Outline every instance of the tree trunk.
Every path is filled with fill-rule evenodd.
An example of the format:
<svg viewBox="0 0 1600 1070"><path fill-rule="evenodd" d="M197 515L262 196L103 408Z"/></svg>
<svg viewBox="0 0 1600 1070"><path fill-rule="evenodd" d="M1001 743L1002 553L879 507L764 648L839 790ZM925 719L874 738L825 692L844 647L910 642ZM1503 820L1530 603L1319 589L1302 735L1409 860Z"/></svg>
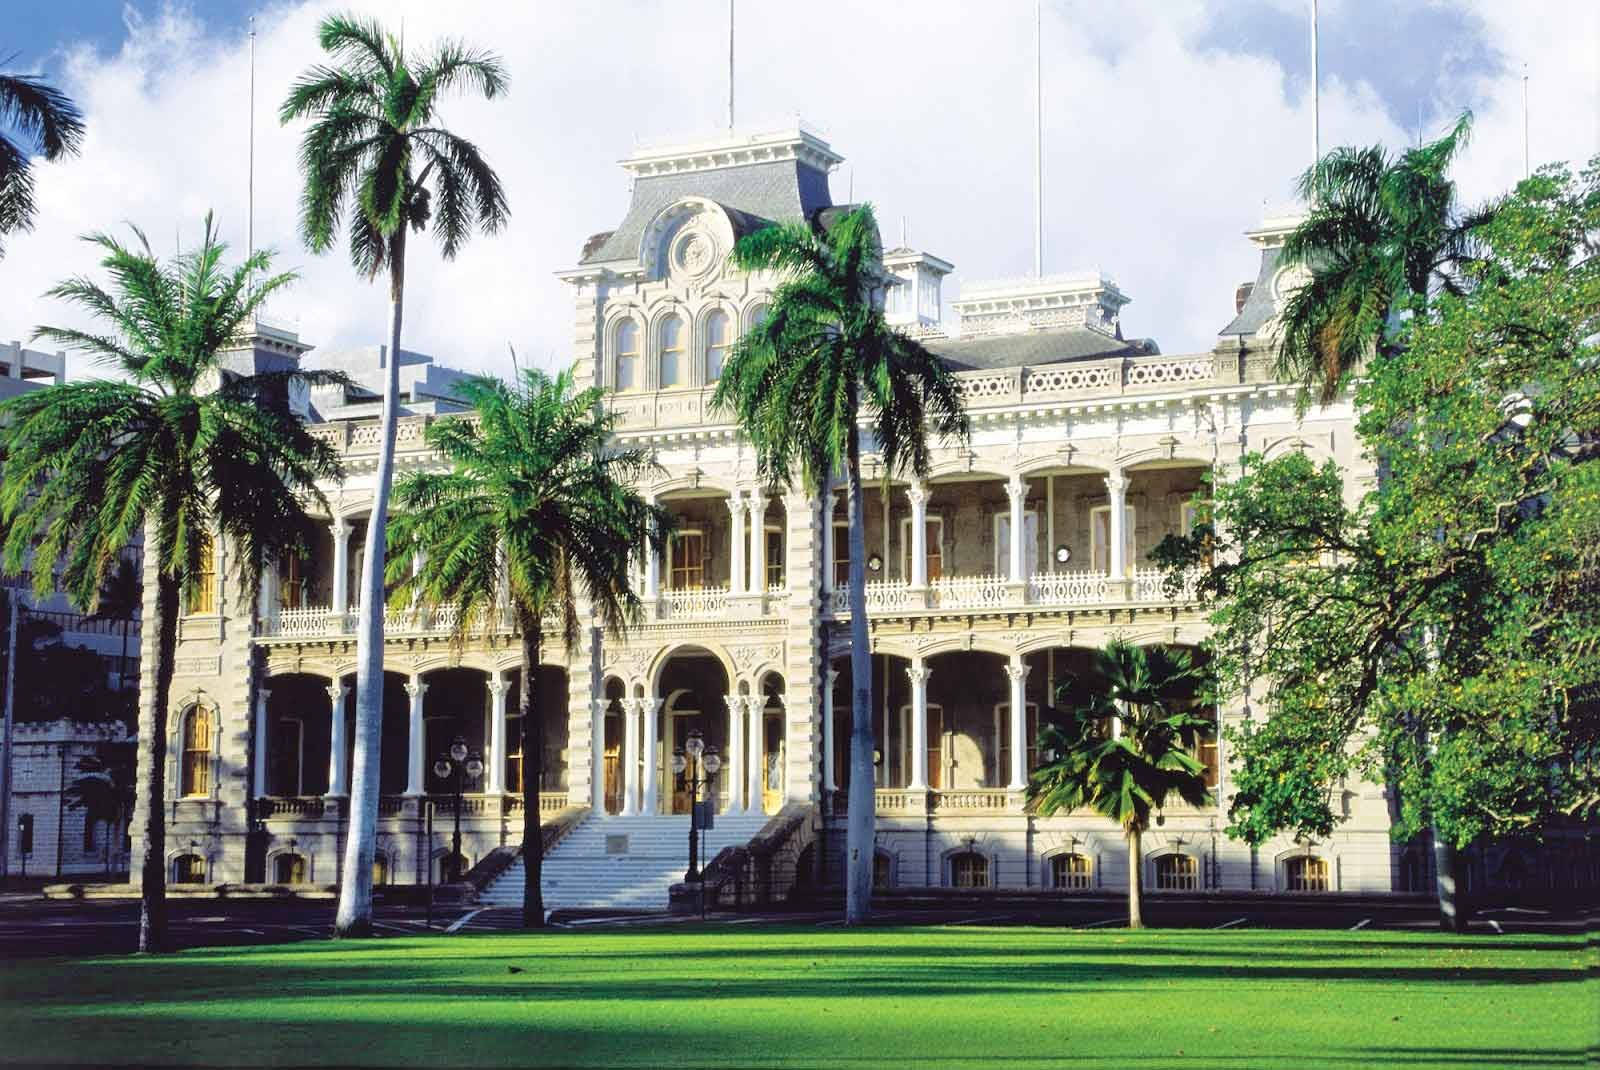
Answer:
<svg viewBox="0 0 1600 1070"><path fill-rule="evenodd" d="M372 870L380 792L380 767L383 703L384 591L386 515L393 474L399 386L398 380L404 288L405 230L402 224L392 237L390 267L391 319L385 391L380 418L380 447L374 498L366 535L358 615L356 708L352 774L348 804L348 827L340 893L335 923L336 937L363 937L372 935Z"/></svg>
<svg viewBox="0 0 1600 1070"><path fill-rule="evenodd" d="M855 409L852 403L852 424L847 443L846 492L849 555L848 594L850 612L852 701L852 728L850 744L850 777L847 808L846 925L862 924L870 919L875 843L874 727L872 721L872 682L865 594L865 556L864 513L859 460L859 433L853 421Z"/></svg>
<svg viewBox="0 0 1600 1070"><path fill-rule="evenodd" d="M1142 831L1136 826L1127 831L1129 882L1129 912L1128 929L1144 929L1142 914Z"/></svg>
<svg viewBox="0 0 1600 1070"><path fill-rule="evenodd" d="M163 572L158 577L154 626L156 634L156 655L153 692L141 718L137 744L138 778L144 789L144 825L140 831L143 853L138 951L153 954L167 949L165 820L165 766L167 753L168 707L173 676L181 593L179 581Z"/></svg>
<svg viewBox="0 0 1600 1070"><path fill-rule="evenodd" d="M543 768L544 728L540 714L538 681L542 640L542 621L538 616L519 609L519 627L522 633L521 656L522 685L518 692L521 717L524 814L522 852L525 876L522 924L523 928L542 928L546 922L542 893L542 827L539 800Z"/></svg>
<svg viewBox="0 0 1600 1070"><path fill-rule="evenodd" d="M1461 901L1460 885L1461 869L1460 855L1455 846L1442 836L1435 825L1432 833L1440 927L1443 931L1460 933L1467 930L1466 912Z"/></svg>

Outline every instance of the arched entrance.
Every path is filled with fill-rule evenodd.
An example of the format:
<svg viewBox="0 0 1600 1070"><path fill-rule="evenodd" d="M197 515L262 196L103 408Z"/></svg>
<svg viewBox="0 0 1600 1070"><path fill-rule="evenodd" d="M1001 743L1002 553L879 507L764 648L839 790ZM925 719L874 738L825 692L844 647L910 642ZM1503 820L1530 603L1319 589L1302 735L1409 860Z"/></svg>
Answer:
<svg viewBox="0 0 1600 1070"><path fill-rule="evenodd" d="M698 731L709 753L714 748L724 764L710 779L710 796L718 800L718 810L726 809L730 779L742 765L729 751L730 681L722 661L708 649L686 646L675 651L661 668L656 685L656 694L661 700L655 753L643 756L659 773L653 780L662 786L656 812L687 814L690 808L690 785L688 773L673 772L671 756L686 745L691 731ZM653 717L655 703L646 701L644 714Z"/></svg>

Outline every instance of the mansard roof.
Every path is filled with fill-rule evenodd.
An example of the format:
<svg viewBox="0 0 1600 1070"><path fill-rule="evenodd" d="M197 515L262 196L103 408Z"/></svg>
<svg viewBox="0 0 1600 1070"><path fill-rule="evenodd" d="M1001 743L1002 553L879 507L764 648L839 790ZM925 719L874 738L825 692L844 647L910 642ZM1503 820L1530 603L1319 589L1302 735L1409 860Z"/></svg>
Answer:
<svg viewBox="0 0 1600 1070"><path fill-rule="evenodd" d="M1221 335L1254 335L1274 316L1275 304L1273 291L1281 247L1270 246L1262 249L1261 261L1257 278L1243 306L1233 320L1218 333Z"/></svg>
<svg viewBox="0 0 1600 1070"><path fill-rule="evenodd" d="M1035 366L1073 360L1148 355L1160 351L1152 339L1127 340L1086 326L1071 326L1059 329L1006 334L994 334L959 340L925 339L923 344L954 370L981 370L1023 366Z"/></svg>

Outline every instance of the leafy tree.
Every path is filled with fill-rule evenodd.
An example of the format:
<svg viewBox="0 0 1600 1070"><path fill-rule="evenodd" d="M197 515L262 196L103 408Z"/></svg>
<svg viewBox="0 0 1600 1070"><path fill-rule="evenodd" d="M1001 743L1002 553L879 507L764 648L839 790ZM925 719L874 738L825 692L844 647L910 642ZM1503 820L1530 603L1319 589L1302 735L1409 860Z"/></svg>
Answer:
<svg viewBox="0 0 1600 1070"><path fill-rule="evenodd" d="M1445 173L1468 141L1472 119L1466 112L1443 137L1393 156L1381 146L1336 148L1314 164L1298 181L1299 194L1311 205L1308 218L1285 239L1280 263L1303 269L1310 277L1287 297L1281 316L1283 331L1278 373L1316 387L1324 404L1332 400L1351 372L1375 350L1388 350L1395 341L1396 314L1412 310L1433 291L1460 292L1460 271L1475 257L1475 232L1493 216L1493 205L1464 214L1458 208L1455 184Z"/></svg>
<svg viewBox="0 0 1600 1070"><path fill-rule="evenodd" d="M792 222L766 227L740 239L731 255L732 264L743 271L771 271L781 279L771 294L768 317L739 340L731 352L713 398L713 406L734 412L755 451L760 476L787 486L797 473L808 492L815 493L840 471L845 481L849 547L849 603L851 615L852 716L847 841L846 923L864 923L870 912L875 813L870 655L865 598L864 507L860 474L861 423L870 431L884 459L886 478L907 471L924 476L929 468L928 423L940 438L966 439L970 429L956 378L931 351L885 322L880 295L889 281L882 268L879 233L869 204L845 211L827 225Z"/></svg>
<svg viewBox="0 0 1600 1070"><path fill-rule="evenodd" d="M30 160L35 147L48 163L78 153L85 130L81 112L67 96L36 75L0 73L0 240L6 234L30 230L35 212L35 178ZM5 254L4 243L0 241L0 258Z"/></svg>
<svg viewBox="0 0 1600 1070"><path fill-rule="evenodd" d="M67 786L64 792L67 808L85 810L85 820L92 823L103 822L106 826L104 853L106 875L111 873L112 840L117 830L130 826L135 802L135 753L132 744L102 744L98 754L81 756L75 764L78 775Z"/></svg>
<svg viewBox="0 0 1600 1070"><path fill-rule="evenodd" d="M266 277L273 254L261 250L231 269L208 214L199 247L163 263L137 228L132 246L103 233L85 239L102 251L110 289L82 275L55 285L49 295L79 306L104 322L103 332L40 326L34 335L89 354L118 373L119 379L80 379L21 394L0 406L0 521L6 528L0 564L13 575L32 564L35 593L50 594L57 569L61 588L79 608L91 611L129 544L142 535L145 554L154 554L158 589L143 622L155 634L155 660L139 703L139 750L143 858L140 950L157 952L165 947L165 764L167 721L181 598L193 589L214 538L224 538L241 590L253 590L266 556L305 552L314 533L301 500L322 501L318 482L342 476L337 452L311 436L285 403L289 384L306 376L296 370L239 375L228 369L224 351L244 334L264 302L294 279L292 273Z"/></svg>
<svg viewBox="0 0 1600 1070"><path fill-rule="evenodd" d="M282 123L311 119L299 152L304 184L301 200L301 235L312 252L327 252L344 226L352 265L370 280L387 271L391 306L386 385L382 404L375 494L365 542L357 630L357 694L350 823L336 925L338 936L371 935L372 896L371 875L379 798L386 510L392 482L408 231L422 232L430 222L444 258L452 260L474 229L495 233L507 219L507 203L498 177L473 144L439 125L437 109L444 93L465 88L492 99L507 90L508 78L498 57L447 39L427 53L410 50L373 20L335 14L319 24L319 43L339 64L312 66L294 85L279 112Z"/></svg>
<svg viewBox="0 0 1600 1070"><path fill-rule="evenodd" d="M1382 478L1363 492L1346 488L1338 467L1296 454L1270 460L1248 455L1237 478L1220 482L1193 535L1167 541L1156 554L1173 569L1194 567L1214 553L1199 590L1212 607L1213 648L1223 689L1245 693L1256 684L1269 716L1229 732L1237 768L1229 832L1257 844L1281 829L1306 837L1327 837L1341 820L1330 796L1343 778L1358 776L1397 787L1395 836L1403 840L1431 828L1438 841L1459 848L1494 837L1532 836L1600 814L1600 511L1600 271L1600 163L1599 159L1579 178L1551 167L1526 180L1479 233L1482 249L1457 292L1439 293L1369 364L1356 391L1359 436ZM1455 927L1464 920L1448 901L1441 921Z"/></svg>
<svg viewBox="0 0 1600 1070"><path fill-rule="evenodd" d="M522 850L525 872L523 926L543 926L539 795L544 746L538 684L545 618L556 617L569 650L580 637L579 599L585 599L612 631L620 631L638 612L640 603L629 582L629 563L645 535L658 549L664 545L671 514L645 501L630 485L654 467L644 451L615 448L610 441L616 418L602 407L602 390L575 391L570 371L553 377L528 369L514 385L484 376L459 384L457 394L474 408L475 417L436 421L427 428L427 442L450 467L448 471L410 473L398 483L388 537L392 551L387 572L398 593L458 606L457 639L475 627L489 628L508 611L520 639L522 684L519 693L522 734L524 817ZM423 567L413 575L409 555L421 552Z"/></svg>
<svg viewBox="0 0 1600 1070"><path fill-rule="evenodd" d="M1174 795L1196 808L1209 802L1204 765L1194 756L1200 740L1215 724L1196 709L1206 678L1187 651L1159 647L1141 648L1116 640L1096 654L1092 680L1063 683L1055 697L1065 711L1048 715L1037 740L1046 762L1031 774L1027 795L1035 812L1045 816L1086 807L1122 826L1128 846L1130 928L1142 928L1142 836L1153 818Z"/></svg>

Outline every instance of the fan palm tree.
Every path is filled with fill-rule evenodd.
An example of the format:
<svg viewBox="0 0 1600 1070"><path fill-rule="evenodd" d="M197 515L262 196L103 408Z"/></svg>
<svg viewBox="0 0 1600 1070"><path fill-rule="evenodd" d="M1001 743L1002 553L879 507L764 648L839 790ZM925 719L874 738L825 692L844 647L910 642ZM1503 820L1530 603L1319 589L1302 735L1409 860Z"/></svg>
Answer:
<svg viewBox="0 0 1600 1070"><path fill-rule="evenodd" d="M104 321L100 331L40 326L34 336L89 354L121 378L76 380L19 395L0 406L0 521L6 528L0 566L13 575L32 564L35 591L44 597L58 568L61 588L82 610L94 611L102 587L136 536L155 560L156 590L143 609L143 625L155 632L155 660L141 694L138 741L143 856L140 950L157 952L165 946L165 750L179 611L185 591L193 594L214 538L225 538L241 591L253 590L267 556L305 552L315 532L301 501L322 501L317 482L343 476L337 452L311 435L287 407L288 389L297 380L326 381L337 376L289 371L239 375L227 367L224 351L247 331L265 300L293 281L293 274L268 275L273 254L261 250L231 269L208 214L198 248L162 263L137 227L131 246L103 233L86 237L102 254L110 289L84 276L61 282L48 292Z"/></svg>
<svg viewBox="0 0 1600 1070"><path fill-rule="evenodd" d="M106 827L104 850L105 873L108 877L111 872L112 841L117 829L126 827L131 820L135 797L135 765L133 749L128 743L102 745L99 754L80 757L74 766L79 775L70 782L64 792L67 809L85 810L85 820L90 823L103 822Z"/></svg>
<svg viewBox="0 0 1600 1070"><path fill-rule="evenodd" d="M1072 701L1072 705L1041 729L1038 742L1047 762L1031 775L1028 793L1031 807L1043 816L1086 807L1120 824L1128 844L1129 928L1142 928L1142 834L1173 795L1198 808L1209 801L1204 766L1193 756L1202 735L1215 726L1211 720L1193 711L1194 701L1204 679L1187 652L1160 648L1140 648L1115 640L1095 656L1095 670L1085 688L1062 684L1057 701Z"/></svg>
<svg viewBox="0 0 1600 1070"><path fill-rule="evenodd" d="M413 574L405 553L390 557L388 577L398 590L434 604L449 602L458 606L457 638L475 627L490 628L507 610L521 640L520 722L522 734L524 818L522 851L525 871L523 926L543 926L539 797L544 742L538 681L543 639L542 622L554 615L569 651L580 637L579 598L586 599L611 631L621 631L637 614L640 603L629 582L629 563L644 537L659 550L664 545L671 514L647 502L630 484L655 467L643 451L611 447L609 440L616 419L601 406L602 390L575 391L570 371L553 377L528 369L514 385L483 376L457 386L457 394L474 408L476 419L441 420L427 427L427 442L450 467L446 472L409 474L398 483L388 538L392 550L420 554L423 566Z"/></svg>
<svg viewBox="0 0 1600 1070"><path fill-rule="evenodd" d="M349 833L335 925L339 936L371 935L372 873L379 794L386 510L392 480L408 230L421 232L431 223L444 259L453 259L473 229L494 233L508 217L506 200L498 178L475 145L438 125L437 108L445 92L464 87L492 99L505 91L508 79L498 57L447 40L425 54L409 50L375 21L337 14L319 24L319 42L339 66L312 66L292 88L280 111L281 122L312 119L301 144L300 161L304 175L300 230L312 252L327 252L344 226L352 265L370 280L387 271L391 306L386 384L380 418L380 445L375 494L366 536L359 598L356 717Z"/></svg>
<svg viewBox="0 0 1600 1070"><path fill-rule="evenodd" d="M81 112L67 96L38 76L0 73L0 236L31 229L35 211L35 178L30 164L34 147L48 163L78 152L85 131ZM0 258L4 255L4 243L0 240Z"/></svg>
<svg viewBox="0 0 1600 1070"><path fill-rule="evenodd" d="M886 478L907 472L925 476L930 465L929 422L939 438L966 440L970 429L956 378L930 350L885 323L881 295L889 280L882 268L878 229L870 204L845 211L828 225L792 222L773 225L740 238L730 257L740 270L774 272L779 280L771 295L768 316L734 345L716 389L712 405L734 413L755 450L758 472L767 480L788 486L797 474L807 491L814 494L841 469L845 483L848 525L851 632L852 705L847 840L846 924L864 923L870 912L875 813L870 655L865 600L864 504L862 499L860 426L864 421L883 457Z"/></svg>
<svg viewBox="0 0 1600 1070"><path fill-rule="evenodd" d="M1406 149L1396 158L1381 146L1335 148L1318 161L1298 179L1298 193L1310 204L1310 214L1285 240L1279 262L1306 271L1307 281L1288 295L1281 316L1283 332L1278 373L1315 388L1324 405L1333 400L1347 376L1369 355L1392 344L1394 316L1425 300L1433 288L1458 289L1461 266L1475 256L1475 232L1495 214L1493 204L1463 214L1447 171L1468 142L1472 116L1467 112L1438 140Z"/></svg>

